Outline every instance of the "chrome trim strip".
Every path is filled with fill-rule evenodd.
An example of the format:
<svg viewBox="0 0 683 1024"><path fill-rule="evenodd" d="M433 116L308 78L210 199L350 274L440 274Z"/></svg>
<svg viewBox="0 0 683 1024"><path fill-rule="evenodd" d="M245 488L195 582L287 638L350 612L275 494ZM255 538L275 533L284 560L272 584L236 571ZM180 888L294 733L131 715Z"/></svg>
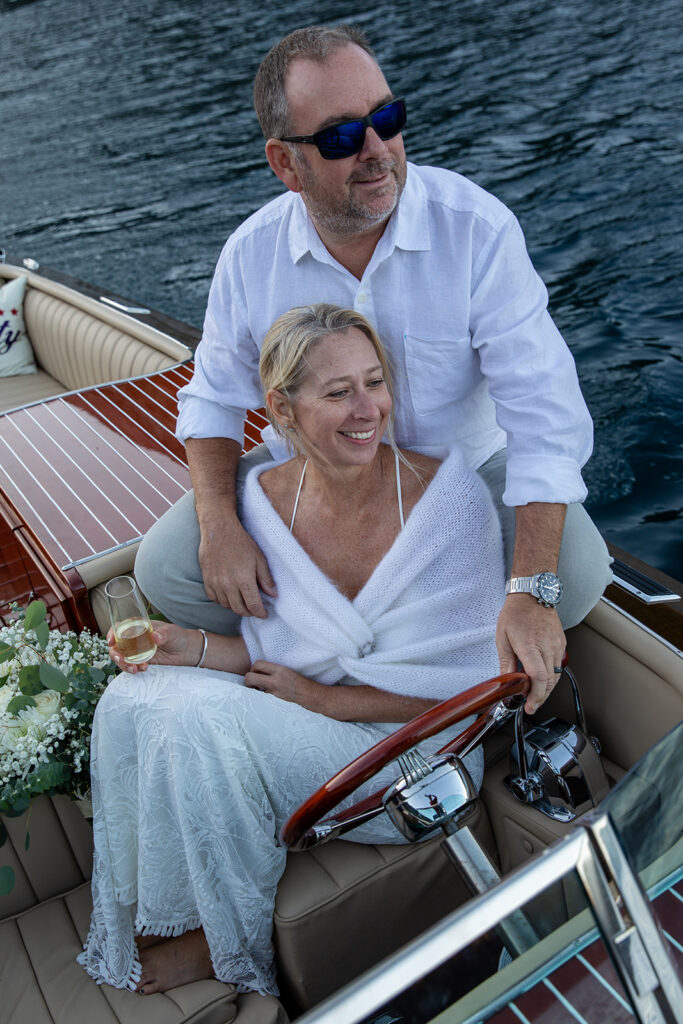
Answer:
<svg viewBox="0 0 683 1024"><path fill-rule="evenodd" d="M99 551L94 554L71 562L61 567L62 572L72 569L78 569L79 566L89 563L97 559L125 549L141 542L144 535L141 534L137 536L110 548L105 550Z"/></svg>
<svg viewBox="0 0 683 1024"><path fill-rule="evenodd" d="M151 314L151 309L141 306L129 306L118 302L106 296L99 296L98 301L126 314L130 315L137 314Z"/></svg>
<svg viewBox="0 0 683 1024"><path fill-rule="evenodd" d="M649 605L663 603L671 603L682 600L679 595L671 591L664 594L648 594L617 575L613 573L613 583L617 586L633 595L645 604Z"/></svg>
<svg viewBox="0 0 683 1024"><path fill-rule="evenodd" d="M644 571L637 568L620 558L614 558L612 563L613 583L632 594L645 604L681 601L680 595L655 579Z"/></svg>
<svg viewBox="0 0 683 1024"><path fill-rule="evenodd" d="M60 392L52 396L47 396L0 412L0 423L5 416L36 405L41 405L55 400L62 399L115 385L147 379L158 374L165 374L184 366L190 361L193 354L192 350L188 348L188 359L180 360L176 363L161 370L155 370L150 373L128 378L121 378L69 391ZM183 345L182 341L177 343Z"/></svg>
<svg viewBox="0 0 683 1024"><path fill-rule="evenodd" d="M683 651L670 641L667 640L654 630L644 624L637 618L625 610L617 604L603 595L600 600L635 624L648 634L654 638L660 643L679 657L683 658Z"/></svg>

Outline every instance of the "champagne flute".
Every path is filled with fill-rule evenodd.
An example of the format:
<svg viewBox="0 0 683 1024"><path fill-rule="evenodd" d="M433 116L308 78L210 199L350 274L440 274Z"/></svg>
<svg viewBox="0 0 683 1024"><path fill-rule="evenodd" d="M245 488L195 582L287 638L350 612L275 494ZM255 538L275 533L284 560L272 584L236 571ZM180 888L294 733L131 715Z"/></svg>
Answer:
<svg viewBox="0 0 683 1024"><path fill-rule="evenodd" d="M117 576L106 583L105 590L117 646L128 663L137 664L151 660L157 649L153 638L152 627L148 614L145 601L135 580L130 576Z"/></svg>

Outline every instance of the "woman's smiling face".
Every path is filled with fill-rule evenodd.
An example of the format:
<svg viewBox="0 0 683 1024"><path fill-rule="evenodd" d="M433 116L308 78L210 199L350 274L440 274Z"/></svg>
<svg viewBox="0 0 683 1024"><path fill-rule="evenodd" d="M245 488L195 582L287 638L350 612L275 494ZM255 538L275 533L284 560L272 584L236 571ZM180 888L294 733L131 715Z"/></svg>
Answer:
<svg viewBox="0 0 683 1024"><path fill-rule="evenodd" d="M308 373L296 395L294 406L296 428L314 450L318 452L333 466L340 469L352 465L365 465L372 461L388 424L391 410L391 400L377 353L370 339L359 328L351 328L346 331L330 334L315 345L307 357Z"/></svg>

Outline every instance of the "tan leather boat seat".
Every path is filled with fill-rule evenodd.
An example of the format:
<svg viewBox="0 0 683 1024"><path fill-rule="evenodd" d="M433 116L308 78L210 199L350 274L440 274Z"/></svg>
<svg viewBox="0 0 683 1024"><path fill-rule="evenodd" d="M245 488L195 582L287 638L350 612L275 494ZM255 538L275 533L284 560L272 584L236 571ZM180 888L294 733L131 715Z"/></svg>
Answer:
<svg viewBox="0 0 683 1024"><path fill-rule="evenodd" d="M34 800L29 822L31 840L26 850L26 816L2 820L9 838L0 849L0 866L12 865L17 879L11 894L0 897L0 983L2 1024L57 1024L84 1019L89 1024L232 1024L286 1024L287 1017L279 1000L254 995L237 996L233 987L215 981L196 983L148 998L94 984L75 960L87 935L91 908L90 883L93 832L76 806L64 796ZM311 851L291 855L277 895L274 932L280 984L288 1005L301 1010L313 1005L411 939L467 899L463 886L436 839L417 845L371 846L339 840ZM493 836L483 807L474 829L490 850Z"/></svg>
<svg viewBox="0 0 683 1024"><path fill-rule="evenodd" d="M35 373L0 378L0 413L46 399L63 393L68 390L59 381L43 370L39 370Z"/></svg>
<svg viewBox="0 0 683 1024"><path fill-rule="evenodd" d="M189 349L169 336L58 283L10 266L3 266L0 272L0 286L8 279L24 274L28 279L23 308L24 320L39 372L0 380L0 412L62 393L147 374L170 367L189 358Z"/></svg>
<svg viewBox="0 0 683 1024"><path fill-rule="evenodd" d="M337 840L306 852L290 854L277 894L274 919L274 934L279 976L283 992L301 1012L313 1006L430 927L469 898L467 889L441 847L442 835L416 845L369 845ZM486 809L480 803L472 829L494 858L495 846Z"/></svg>
<svg viewBox="0 0 683 1024"><path fill-rule="evenodd" d="M17 876L13 892L0 898L0 1018L3 1024L64 1024L81 1021L96 1024L287 1024L288 1017L278 999L253 994L237 995L234 986L214 981L199 982L144 998L132 992L96 985L75 960L87 935L92 904L90 895L91 829L76 807L65 797L42 798L34 802L29 821L31 842L25 850L26 817L2 820L10 836L0 850L0 865L12 865Z"/></svg>

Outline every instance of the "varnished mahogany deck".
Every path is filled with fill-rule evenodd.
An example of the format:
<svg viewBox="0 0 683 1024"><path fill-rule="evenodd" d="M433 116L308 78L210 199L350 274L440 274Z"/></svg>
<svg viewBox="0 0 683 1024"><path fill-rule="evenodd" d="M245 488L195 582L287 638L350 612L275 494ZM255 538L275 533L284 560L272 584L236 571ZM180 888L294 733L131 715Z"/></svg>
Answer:
<svg viewBox="0 0 683 1024"><path fill-rule="evenodd" d="M191 362L140 379L107 385L56 398L0 416L0 542L2 546L2 574L0 578L0 610L10 599L25 603L34 593L46 600L56 627L93 625L81 574L84 566L99 555L137 543L153 523L191 487L183 446L174 438L177 390L191 379L193 366ZM249 413L245 429L245 449L258 443L265 420L259 413Z"/></svg>

